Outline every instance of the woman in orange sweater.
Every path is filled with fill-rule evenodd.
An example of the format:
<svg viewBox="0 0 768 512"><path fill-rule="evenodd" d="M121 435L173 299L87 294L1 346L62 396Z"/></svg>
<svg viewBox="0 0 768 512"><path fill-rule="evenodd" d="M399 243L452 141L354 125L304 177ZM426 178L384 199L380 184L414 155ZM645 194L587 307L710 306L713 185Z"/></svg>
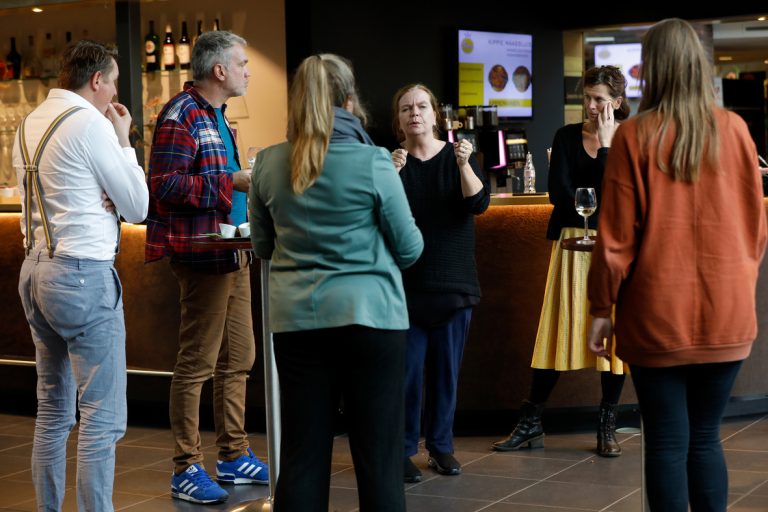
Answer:
<svg viewBox="0 0 768 512"><path fill-rule="evenodd" d="M644 424L647 492L651 511L686 512L690 503L691 510L725 511L727 500L727 470L720 442L719 428L723 412L742 361L748 356L756 333L755 293L758 270L766 245L766 222L756 150L746 126L738 116L715 106L711 66L694 29L682 19L667 19L653 26L643 39L642 60L643 95L638 115L618 128L607 162L603 185L602 215L588 281L591 316L590 349L601 357L610 356L612 331L611 306L615 304L616 354L630 366Z"/></svg>

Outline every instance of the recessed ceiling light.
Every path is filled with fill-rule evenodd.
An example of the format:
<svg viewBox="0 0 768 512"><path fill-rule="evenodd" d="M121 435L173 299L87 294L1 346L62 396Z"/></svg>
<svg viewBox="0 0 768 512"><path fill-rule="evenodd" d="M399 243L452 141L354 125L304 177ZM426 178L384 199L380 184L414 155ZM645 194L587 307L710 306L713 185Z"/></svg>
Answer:
<svg viewBox="0 0 768 512"><path fill-rule="evenodd" d="M718 60L723 61L732 61L733 59L733 57L731 56L722 56L718 57Z"/></svg>
<svg viewBox="0 0 768 512"><path fill-rule="evenodd" d="M32 10L32 12L36 13L40 13L43 12L43 9L39 7L33 7Z"/></svg>
<svg viewBox="0 0 768 512"><path fill-rule="evenodd" d="M583 39L585 43L606 42L614 42L616 39L612 36L587 36Z"/></svg>
<svg viewBox="0 0 768 512"><path fill-rule="evenodd" d="M765 21L768 17L764 16L761 16L756 19L759 21Z"/></svg>

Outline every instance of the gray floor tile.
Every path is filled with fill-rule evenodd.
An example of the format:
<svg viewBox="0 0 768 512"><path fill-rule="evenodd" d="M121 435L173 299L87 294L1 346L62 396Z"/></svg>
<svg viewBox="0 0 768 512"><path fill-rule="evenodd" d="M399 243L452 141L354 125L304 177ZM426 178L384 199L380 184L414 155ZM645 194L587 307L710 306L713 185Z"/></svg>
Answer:
<svg viewBox="0 0 768 512"><path fill-rule="evenodd" d="M604 512L642 512L642 497L641 490L637 489L635 492L625 497L610 505Z"/></svg>
<svg viewBox="0 0 768 512"><path fill-rule="evenodd" d="M35 495L33 486L31 480L24 482L6 479L0 479L0 506L15 506L34 499Z"/></svg>
<svg viewBox="0 0 768 512"><path fill-rule="evenodd" d="M0 478L12 478L29 471L30 465L30 458L12 455L10 455L3 453L1 457L2 461L0 465Z"/></svg>
<svg viewBox="0 0 768 512"><path fill-rule="evenodd" d="M567 507L556 507L540 505L518 504L503 503L495 503L487 508L482 509L482 512L594 512L590 509Z"/></svg>
<svg viewBox="0 0 768 512"><path fill-rule="evenodd" d="M173 455L172 448L134 446L118 445L116 449L116 464L122 466L134 468L145 467L163 461L170 461Z"/></svg>
<svg viewBox="0 0 768 512"><path fill-rule="evenodd" d="M768 511L768 496L748 495L750 496L740 497L736 500L730 502L728 510L730 512L763 512Z"/></svg>
<svg viewBox="0 0 768 512"><path fill-rule="evenodd" d="M730 450L734 450L757 451L768 452L768 431L761 431L753 430L750 428L728 439L723 442L723 448Z"/></svg>
<svg viewBox="0 0 768 512"><path fill-rule="evenodd" d="M330 491L329 508L328 507L329 512L348 512L358 510L359 505L357 493L357 489L352 489L336 487L331 487Z"/></svg>
<svg viewBox="0 0 768 512"><path fill-rule="evenodd" d="M729 492L735 494L739 495L752 493L760 489L765 489L768 493L768 467L766 467L764 472L732 470L729 470Z"/></svg>
<svg viewBox="0 0 768 512"><path fill-rule="evenodd" d="M586 484L595 483L606 485L637 487L641 486L641 457L639 447L626 447L620 457L608 458L596 456L590 458L559 473L551 478L551 480Z"/></svg>
<svg viewBox="0 0 768 512"><path fill-rule="evenodd" d="M751 492L752 495L763 496L764 496L768 497L768 482L764 482L763 484L756 488Z"/></svg>
<svg viewBox="0 0 768 512"><path fill-rule="evenodd" d="M531 484L531 481L510 478L469 474L462 474L457 476L440 476L433 478L428 478L424 481L408 488L407 493L414 495L439 496L446 497L488 501L492 502L503 499L504 497L516 492Z"/></svg>
<svg viewBox="0 0 768 512"><path fill-rule="evenodd" d="M593 510L600 510L632 494L636 489L630 486L613 486L597 484L590 484L563 482L544 481L535 484L503 500L507 503L537 505L546 505L560 507L572 507L576 506Z"/></svg>
<svg viewBox="0 0 768 512"><path fill-rule="evenodd" d="M148 496L170 495L170 484L171 476L170 471L160 471L148 469L139 469L131 468L116 474L114 489L118 491Z"/></svg>
<svg viewBox="0 0 768 512"><path fill-rule="evenodd" d="M408 493L406 495L406 502L407 510L421 512L472 512L480 510L484 510L493 503L489 501L437 496L416 495Z"/></svg>
<svg viewBox="0 0 768 512"><path fill-rule="evenodd" d="M497 452L463 466L463 472L479 475L499 476L530 480L540 480L561 472L581 463L579 461L564 459L533 457L529 456L523 452L513 452L503 453Z"/></svg>
<svg viewBox="0 0 768 512"><path fill-rule="evenodd" d="M768 466L768 451L762 452L735 450L726 449L725 454L727 465L730 470L761 471L765 471Z"/></svg>

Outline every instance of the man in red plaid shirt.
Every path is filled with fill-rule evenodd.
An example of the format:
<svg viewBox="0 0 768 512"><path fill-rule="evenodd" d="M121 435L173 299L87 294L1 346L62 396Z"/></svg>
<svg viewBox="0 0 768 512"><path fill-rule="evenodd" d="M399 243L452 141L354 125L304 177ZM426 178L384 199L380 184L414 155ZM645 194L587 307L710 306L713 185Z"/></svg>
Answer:
<svg viewBox="0 0 768 512"><path fill-rule="evenodd" d="M218 449L217 478L219 483L239 484L268 483L267 466L257 459L249 447L244 421L246 378L256 357L252 322L249 259L245 252L232 250L199 251L192 247L194 237L219 230L219 223L239 224L245 222L246 208L245 197L250 181L250 169L241 171L234 133L224 115L227 99L245 94L250 74L247 68L246 41L232 32L212 31L200 36L193 50L191 64L194 79L161 110L155 130L149 165L150 208L147 223L145 262L151 262L169 256L171 269L180 285L181 320L178 353L170 393L170 420L175 442L174 465L171 486L172 497L198 503L224 502L229 494L212 480L202 465L203 458L198 428L200 395L203 384L213 374L214 419Z"/></svg>

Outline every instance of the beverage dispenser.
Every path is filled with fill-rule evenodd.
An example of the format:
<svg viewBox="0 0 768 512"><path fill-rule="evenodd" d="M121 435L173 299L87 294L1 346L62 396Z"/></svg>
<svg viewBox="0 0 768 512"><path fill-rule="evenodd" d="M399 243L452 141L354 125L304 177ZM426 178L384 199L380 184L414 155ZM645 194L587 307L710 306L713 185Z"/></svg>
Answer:
<svg viewBox="0 0 768 512"><path fill-rule="evenodd" d="M508 183L511 193L520 194L524 193L524 170L528 148L527 140L523 133L509 133L506 142L507 153L508 157L507 174L509 178Z"/></svg>
<svg viewBox="0 0 768 512"><path fill-rule="evenodd" d="M475 122L478 134L478 150L482 157L482 166L490 182L492 194L507 192L505 183L506 179L506 171L508 159L505 144L506 133L499 125L497 107L493 105L475 107Z"/></svg>

